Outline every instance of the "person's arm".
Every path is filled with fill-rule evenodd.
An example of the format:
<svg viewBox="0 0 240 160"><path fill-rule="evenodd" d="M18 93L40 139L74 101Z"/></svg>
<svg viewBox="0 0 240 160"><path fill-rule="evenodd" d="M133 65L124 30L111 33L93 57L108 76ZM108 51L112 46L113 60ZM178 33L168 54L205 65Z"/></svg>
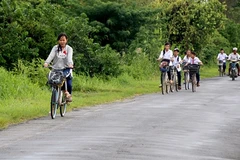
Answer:
<svg viewBox="0 0 240 160"><path fill-rule="evenodd" d="M51 51L49 55L44 64L44 67L48 67L48 66L54 58L56 54L55 50L56 52L56 47L54 46Z"/></svg>
<svg viewBox="0 0 240 160"><path fill-rule="evenodd" d="M229 62L231 59L231 53L228 58Z"/></svg>
<svg viewBox="0 0 240 160"><path fill-rule="evenodd" d="M73 55L73 51L72 47L69 46L68 49L67 53L68 51L67 61L68 59L68 67L73 68L73 58L72 60Z"/></svg>
<svg viewBox="0 0 240 160"><path fill-rule="evenodd" d="M163 57L163 51L161 51L161 52L158 59L156 60L161 60Z"/></svg>
<svg viewBox="0 0 240 160"><path fill-rule="evenodd" d="M220 58L220 54L218 54L217 59L218 61Z"/></svg>
<svg viewBox="0 0 240 160"><path fill-rule="evenodd" d="M203 65L202 61L198 58L197 61L199 65Z"/></svg>
<svg viewBox="0 0 240 160"><path fill-rule="evenodd" d="M179 55L179 64L182 64L183 61L181 57Z"/></svg>

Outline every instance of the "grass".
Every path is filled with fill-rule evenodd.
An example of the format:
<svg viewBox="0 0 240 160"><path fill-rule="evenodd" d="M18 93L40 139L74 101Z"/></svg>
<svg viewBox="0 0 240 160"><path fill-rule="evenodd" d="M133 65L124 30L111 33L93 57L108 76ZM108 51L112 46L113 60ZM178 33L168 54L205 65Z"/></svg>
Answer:
<svg viewBox="0 0 240 160"><path fill-rule="evenodd" d="M0 78L4 81L0 85L2 91L0 94L1 99L0 104L0 111L1 115L0 120L0 129L6 128L12 124L16 124L35 118L46 116L48 116L49 111L50 97L50 91L46 88L41 88L36 85L31 83L26 77L19 75L13 75L3 69L0 69ZM106 103L112 102L139 95L159 92L158 83L159 85L159 80L158 76L153 76L153 78L143 78L143 80L137 80L126 74L124 74L117 78L113 78L107 81L102 80L97 78L89 78L82 76L75 76L73 84L75 88L74 89L73 98L74 102L69 106L68 110L81 107L90 106ZM201 79L217 76L218 74L216 67L210 66L211 67L204 66L201 70Z"/></svg>

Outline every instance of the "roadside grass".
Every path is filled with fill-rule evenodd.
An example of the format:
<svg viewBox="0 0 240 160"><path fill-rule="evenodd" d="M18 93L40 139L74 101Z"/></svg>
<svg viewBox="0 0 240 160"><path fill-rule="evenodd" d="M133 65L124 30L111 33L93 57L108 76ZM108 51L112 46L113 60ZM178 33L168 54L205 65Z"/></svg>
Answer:
<svg viewBox="0 0 240 160"><path fill-rule="evenodd" d="M200 73L201 79L204 79L218 76L219 72L218 74L218 70L217 65L212 65L210 66L202 66L200 70Z"/></svg>
<svg viewBox="0 0 240 160"><path fill-rule="evenodd" d="M45 116L48 116L50 107L50 90L46 87L40 87L36 84L32 84L29 79L24 76L18 75L14 75L8 72L3 69L0 69L0 77L3 81L0 87L2 91L0 95L1 100L0 103L0 129L7 128L9 125L16 124L27 121L28 120ZM68 111L70 111L74 108L78 108L82 107L98 105L99 104L108 103L133 97L139 95L152 93L156 93L160 91L158 87L159 83L159 77L155 75L153 78L146 77L137 80L133 78L127 74L123 74L117 78L112 78L109 80L104 80L97 78L90 78L83 76L75 76L73 81L74 89L73 96L73 100L72 104L68 107ZM215 66L205 66L201 68L201 78L203 79L217 76L218 74L217 70Z"/></svg>

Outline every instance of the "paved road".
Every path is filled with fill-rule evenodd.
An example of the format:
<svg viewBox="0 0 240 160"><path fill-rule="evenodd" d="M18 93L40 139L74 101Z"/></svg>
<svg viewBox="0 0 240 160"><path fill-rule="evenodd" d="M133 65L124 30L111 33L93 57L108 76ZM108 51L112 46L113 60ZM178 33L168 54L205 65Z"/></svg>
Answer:
<svg viewBox="0 0 240 160"><path fill-rule="evenodd" d="M233 82L226 77L223 78L216 78L203 81L201 86L195 94L189 91L183 91L169 95L154 94L137 97L133 99L120 102L77 110L67 114L64 118L57 117L54 121L47 117L30 121L26 123L11 127L8 129L0 132L0 160L63 160L240 160L240 79Z"/></svg>

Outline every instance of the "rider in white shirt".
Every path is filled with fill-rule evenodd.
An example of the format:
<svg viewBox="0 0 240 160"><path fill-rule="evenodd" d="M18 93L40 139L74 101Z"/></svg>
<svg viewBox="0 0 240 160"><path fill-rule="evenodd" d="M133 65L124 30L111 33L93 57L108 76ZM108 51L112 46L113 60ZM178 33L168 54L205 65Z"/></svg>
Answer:
<svg viewBox="0 0 240 160"><path fill-rule="evenodd" d="M163 62L167 62L168 64L169 66L170 64L170 62L172 61L170 61L173 55L172 49L171 51L170 48L170 43L166 43L163 52L162 50L159 56L158 60L161 60Z"/></svg>
<svg viewBox="0 0 240 160"><path fill-rule="evenodd" d="M181 66L180 65L182 61L181 57L179 55L179 49L177 48L174 49L173 57L171 59L173 66L175 66L177 70L178 82L178 89L181 90Z"/></svg>
<svg viewBox="0 0 240 160"><path fill-rule="evenodd" d="M228 73L230 76L231 65L231 61L237 61L239 60L240 57L238 53L237 54L237 49L235 46L233 49L233 52L229 55L228 60L230 61L229 68L229 73ZM239 75L240 71L239 66L238 62L237 62L236 66L238 69L238 74L240 77L240 73Z"/></svg>
<svg viewBox="0 0 240 160"><path fill-rule="evenodd" d="M191 52L191 58L190 56L188 64L194 64L203 65L202 61L197 57L196 58L196 53L195 52ZM200 73L198 73L200 72L196 73L197 84L198 88L200 85Z"/></svg>
<svg viewBox="0 0 240 160"><path fill-rule="evenodd" d="M191 53L191 50L187 50L185 53L185 55L182 61L182 63L188 63Z"/></svg>
<svg viewBox="0 0 240 160"><path fill-rule="evenodd" d="M170 65L168 66L172 66L171 59L173 57L173 53L171 49L170 51L170 43L166 42L168 43L165 43L165 46L163 51L161 51L161 52L158 59L156 60L161 61L161 63L159 67L160 67L160 71L164 66ZM170 71L168 71L168 77L170 81L171 84L172 82L170 74ZM161 87L161 84L160 85Z"/></svg>
<svg viewBox="0 0 240 160"><path fill-rule="evenodd" d="M223 71L225 75L226 65L226 61L227 57L228 57L226 53L225 54L223 49L220 49L220 52L217 57L218 63L220 62L218 61L222 61L223 63Z"/></svg>

